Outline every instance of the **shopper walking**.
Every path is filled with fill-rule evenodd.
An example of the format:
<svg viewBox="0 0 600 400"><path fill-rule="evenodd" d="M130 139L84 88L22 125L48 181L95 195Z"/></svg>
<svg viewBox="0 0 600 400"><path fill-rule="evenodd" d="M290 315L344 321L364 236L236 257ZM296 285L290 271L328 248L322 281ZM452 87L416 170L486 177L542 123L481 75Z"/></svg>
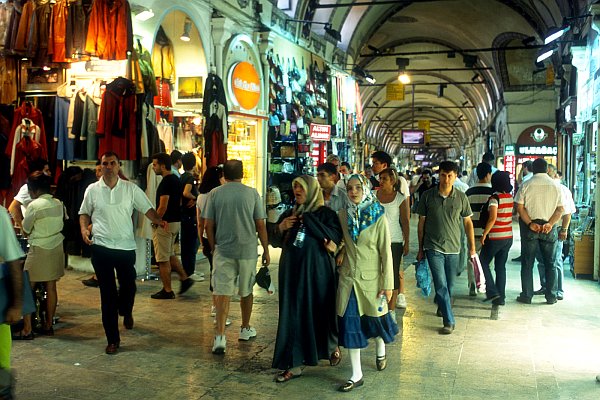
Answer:
<svg viewBox="0 0 600 400"><path fill-rule="evenodd" d="M153 208L150 201L142 190L133 183L119 178L120 163L117 153L107 152L101 156L102 177L99 181L87 187L79 213L81 234L84 242L92 247L91 261L99 283L101 300L102 320L108 344L105 351L108 355L117 353L120 345L120 338L118 326L118 314L123 315L125 329L132 329L134 324L132 313L136 289L135 252L136 246L132 218L134 210L141 212L155 224L166 230L169 224L162 220ZM115 280L115 270L119 284L118 291ZM93 220L93 233L88 229Z"/></svg>
<svg viewBox="0 0 600 400"><path fill-rule="evenodd" d="M181 176L180 181L182 189L181 220L181 233L180 237L181 255L181 263L186 274L195 281L203 281L204 277L201 272L195 273L196 257L199 246L197 223L197 209L196 205L198 194L198 190L193 173L193 170L196 165L196 157L191 151L182 155L182 163L185 172Z"/></svg>
<svg viewBox="0 0 600 400"><path fill-rule="evenodd" d="M396 306L403 309L407 308L407 304L404 293L404 270L401 268L402 258L408 254L409 250L409 239L410 231L409 227L410 219L410 212L409 199L406 195L399 192L399 179L396 171L390 168L381 171L379 175L380 181L380 188L377 192L377 198L384 208L386 217L390 231L391 239L391 248L393 263L393 268L394 288L388 307L393 318L396 322L395 310Z"/></svg>
<svg viewBox="0 0 600 400"><path fill-rule="evenodd" d="M423 192L417 210L419 217L418 231L419 249L417 260L421 260L426 256L431 270L435 289L435 301L438 307L438 316L443 317L443 328L440 329L439 334L451 334L455 328L455 320L451 305L451 301L461 248L461 230L463 226L466 233L470 256L476 254L473 231L472 215L471 208L466 195L453 187L454 181L457 177L458 167L453 161L443 161L439 167L439 184L437 188Z"/></svg>
<svg viewBox="0 0 600 400"><path fill-rule="evenodd" d="M247 341L257 335L255 328L250 325L253 302L253 287L255 282L257 249L256 231L263 249L262 265L267 266L270 262L267 233L265 221L266 215L263 203L257 191L241 183L243 176L243 163L238 160L228 160L223 167L226 184L212 190L209 194L206 205L202 213L209 243L213 256L214 267L212 281L216 304L216 332L212 353L217 354L224 354L226 350L225 324L228 315L231 296L235 294L236 287L241 298L240 302L242 318L239 340Z"/></svg>
<svg viewBox="0 0 600 400"><path fill-rule="evenodd" d="M330 358L330 354L337 350L337 330L335 306L335 293L336 287L333 255L342 238L341 228L336 212L324 206L323 196L318 181L313 177L304 174L292 182L296 205L281 215L277 223L279 242L283 244L279 267L279 319L272 367L283 371L276 376L275 381L281 383L300 376L301 372L300 366L305 365L315 366L321 360Z"/></svg>
<svg viewBox="0 0 600 400"><path fill-rule="evenodd" d="M348 197L345 188L341 188L336 183L336 178L338 173L335 165L331 163L323 163L317 167L317 179L321 189L325 205L336 212L347 207L348 201Z"/></svg>
<svg viewBox="0 0 600 400"><path fill-rule="evenodd" d="M339 344L348 349L352 370L352 374L349 380L339 387L339 391L348 392L364 384L360 353L361 349L368 347L368 338L375 338L376 350L376 367L379 372L387 367L385 344L392 342L399 329L388 311L388 302L391 298L394 283L390 233L383 207L371 193L369 183L366 177L359 175L351 175L348 181L347 190L350 202L347 208L338 214L343 233L345 246L337 257L337 263L340 267L339 272L339 285L337 295L337 311L339 326Z"/></svg>
<svg viewBox="0 0 600 400"><path fill-rule="evenodd" d="M497 171L491 178L493 194L489 199L488 208L489 217L484 226L482 234L479 240L481 246L480 259L486 282L486 300L492 301L494 305L505 305L506 265L508 254L513 242L512 220L513 200L511 193L513 188L510 182L510 174L505 171ZM495 279L490 270L490 263L494 259Z"/></svg>
<svg viewBox="0 0 600 400"><path fill-rule="evenodd" d="M12 398L13 383L10 369L11 367L11 330L10 325L19 322L22 316L23 304L23 292L22 263L21 259L24 255L17 239L7 211L4 207L0 206L0 234L2 238L0 241L0 259L3 259L8 265L9 276L3 276L3 269L0 269L0 283L4 287L6 280L11 289L6 295L11 294L7 299L8 306L3 311L3 323L0 323L0 398Z"/></svg>
<svg viewBox="0 0 600 400"><path fill-rule="evenodd" d="M195 283L185 272L175 252L175 243L181 227L181 203L182 191L179 178L171 173L171 159L167 153L157 153L152 158L152 166L155 173L163 178L158 186L156 194L157 213L163 220L168 222L168 230L153 227L152 240L154 245L155 257L158 265L163 288L150 297L154 299L174 299L175 295L172 290L171 283L171 271L175 270L180 278L181 284L179 294L183 294Z"/></svg>
<svg viewBox="0 0 600 400"><path fill-rule="evenodd" d="M28 207L22 224L24 232L28 235L29 251L25 263L25 270L28 270L32 291L36 283L44 283L46 288L45 319L40 333L49 336L54 336L53 322L58 300L57 288L56 283L64 275L65 255L63 248L64 237L61 232L63 228L63 222L65 218L65 208L61 201L52 197L50 190L52 178L38 170L29 176L27 183L32 200ZM25 340L33 339L32 322L31 314L26 314L24 318L24 327L20 333L13 335L13 339Z"/></svg>
<svg viewBox="0 0 600 400"><path fill-rule="evenodd" d="M517 193L515 200L521 221L521 278L522 290L516 301L530 305L534 294L532 270L538 248L545 266L546 288L545 296L547 304L553 304L557 303L556 284L556 266L555 262L558 233L557 223L561 218L564 210L560 188L547 173L547 163L542 157L533 161L532 166L534 176L523 184Z"/></svg>

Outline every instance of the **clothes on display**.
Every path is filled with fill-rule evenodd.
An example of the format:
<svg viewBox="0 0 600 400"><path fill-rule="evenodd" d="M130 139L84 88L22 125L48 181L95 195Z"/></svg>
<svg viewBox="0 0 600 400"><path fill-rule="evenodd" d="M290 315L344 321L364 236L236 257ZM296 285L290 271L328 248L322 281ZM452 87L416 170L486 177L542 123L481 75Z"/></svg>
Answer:
<svg viewBox="0 0 600 400"><path fill-rule="evenodd" d="M15 59L11 58L0 58L0 104L11 104L17 97L17 63Z"/></svg>
<svg viewBox="0 0 600 400"><path fill-rule="evenodd" d="M152 55L152 64L154 68L154 72L156 77L162 80L165 80L170 83L173 83L176 75L175 68L175 64L173 48L173 44L166 34L161 25L157 33Z"/></svg>
<svg viewBox="0 0 600 400"><path fill-rule="evenodd" d="M128 50L133 49L133 37L130 4L125 0L95 0L90 14L86 40L85 51L104 60L126 60Z"/></svg>
<svg viewBox="0 0 600 400"><path fill-rule="evenodd" d="M32 139L40 146L40 157L47 157L47 145L43 117L41 111L30 102L25 102L15 110L13 116L13 122L6 152L6 154L10 156L12 161L11 166L11 175L14 171L17 163L15 159L16 147L23 137L24 132L30 135L33 133ZM19 133L17 136L17 130L20 126Z"/></svg>
<svg viewBox="0 0 600 400"><path fill-rule="evenodd" d="M206 119L206 123L204 131L205 144L204 149L207 168L223 164L227 159L228 110L224 87L221 78L214 74L210 73L207 78L203 101L203 114Z"/></svg>

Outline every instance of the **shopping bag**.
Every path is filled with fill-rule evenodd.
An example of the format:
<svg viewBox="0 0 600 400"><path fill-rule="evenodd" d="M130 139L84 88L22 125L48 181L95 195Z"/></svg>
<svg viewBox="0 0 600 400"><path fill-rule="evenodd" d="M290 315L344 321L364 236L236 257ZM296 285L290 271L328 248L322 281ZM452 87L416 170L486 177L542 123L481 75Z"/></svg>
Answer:
<svg viewBox="0 0 600 400"><path fill-rule="evenodd" d="M476 286L479 292L481 293L485 292L485 288L486 286L485 282L485 278L480 260L477 254L475 254L470 257L470 266L473 270L475 279Z"/></svg>
<svg viewBox="0 0 600 400"><path fill-rule="evenodd" d="M421 289L422 295L426 297L430 295L431 291L431 279L429 273L429 269L426 257L421 260L416 262L415 267L415 274L417 285L417 287Z"/></svg>

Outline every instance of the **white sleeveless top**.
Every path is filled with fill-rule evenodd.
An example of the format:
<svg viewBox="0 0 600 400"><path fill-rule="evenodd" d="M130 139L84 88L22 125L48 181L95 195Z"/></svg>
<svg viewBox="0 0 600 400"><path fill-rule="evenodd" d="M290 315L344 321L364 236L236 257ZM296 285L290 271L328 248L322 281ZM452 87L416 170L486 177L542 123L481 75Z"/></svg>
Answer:
<svg viewBox="0 0 600 400"><path fill-rule="evenodd" d="M395 199L391 202L387 203L381 203L385 210L385 215L388 222L391 238L391 243L404 243L402 231L400 223L400 212L399 207L407 197L397 191Z"/></svg>

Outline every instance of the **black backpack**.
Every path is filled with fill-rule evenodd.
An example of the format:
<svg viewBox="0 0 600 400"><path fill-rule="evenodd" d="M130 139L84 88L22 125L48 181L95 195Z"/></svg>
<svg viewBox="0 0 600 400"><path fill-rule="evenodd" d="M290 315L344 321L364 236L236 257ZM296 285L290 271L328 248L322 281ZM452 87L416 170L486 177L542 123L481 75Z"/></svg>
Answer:
<svg viewBox="0 0 600 400"><path fill-rule="evenodd" d="M499 196L496 194L492 194L484 204L482 205L479 216L479 223L482 228L485 228L489 219L489 210L488 210L491 198L495 198L499 204Z"/></svg>

